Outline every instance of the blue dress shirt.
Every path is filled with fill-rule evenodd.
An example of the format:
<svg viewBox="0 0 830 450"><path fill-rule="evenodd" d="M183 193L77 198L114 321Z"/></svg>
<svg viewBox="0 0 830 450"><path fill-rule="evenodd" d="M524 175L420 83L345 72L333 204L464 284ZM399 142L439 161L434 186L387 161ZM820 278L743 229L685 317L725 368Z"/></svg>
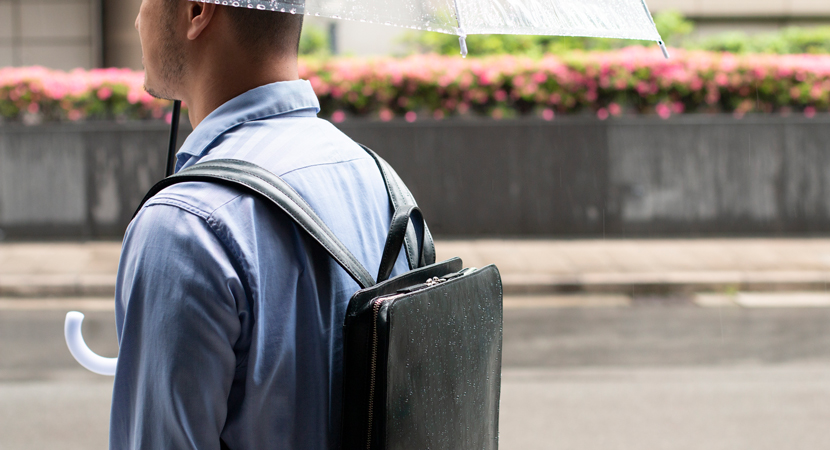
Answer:
<svg viewBox="0 0 830 450"><path fill-rule="evenodd" d="M339 448L342 357L342 324L349 299L359 286L292 222L262 201L230 187L202 182L188 182L169 187L149 201L130 224L124 239L116 289L116 323L120 349L111 411L110 444L111 450L220 449L220 437L231 450ZM377 271L393 210L375 160L331 124L316 117L320 106L309 83L301 80L261 86L236 97L212 112L190 135L178 153L177 170L199 162L219 158L234 158L253 162L277 174L292 186L371 273ZM396 263L395 274L408 270L402 254Z"/></svg>

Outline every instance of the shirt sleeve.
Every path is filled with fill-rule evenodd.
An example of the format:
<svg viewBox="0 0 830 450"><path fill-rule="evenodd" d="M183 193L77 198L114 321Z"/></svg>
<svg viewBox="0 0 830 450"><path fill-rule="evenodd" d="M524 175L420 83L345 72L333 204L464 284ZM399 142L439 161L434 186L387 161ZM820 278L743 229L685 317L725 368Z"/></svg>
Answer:
<svg viewBox="0 0 830 450"><path fill-rule="evenodd" d="M176 204L154 204L144 208L131 224L124 239L116 290L116 323L119 342L119 356L114 384L110 430L110 450L139 449L220 449L220 437L227 415L227 402L237 364L234 345L240 334L239 302L245 298L245 291L229 251L213 231L207 218Z"/></svg>

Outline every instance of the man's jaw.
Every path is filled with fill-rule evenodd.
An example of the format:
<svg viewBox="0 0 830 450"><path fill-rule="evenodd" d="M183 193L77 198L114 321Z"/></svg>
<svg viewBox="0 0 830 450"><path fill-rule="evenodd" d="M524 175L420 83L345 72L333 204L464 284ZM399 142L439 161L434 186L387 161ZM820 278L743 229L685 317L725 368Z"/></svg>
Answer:
<svg viewBox="0 0 830 450"><path fill-rule="evenodd" d="M145 65L145 75L143 88L148 94L157 99L170 100L172 101L177 100L171 92L167 89L158 89L152 86L153 83L149 80L148 72Z"/></svg>

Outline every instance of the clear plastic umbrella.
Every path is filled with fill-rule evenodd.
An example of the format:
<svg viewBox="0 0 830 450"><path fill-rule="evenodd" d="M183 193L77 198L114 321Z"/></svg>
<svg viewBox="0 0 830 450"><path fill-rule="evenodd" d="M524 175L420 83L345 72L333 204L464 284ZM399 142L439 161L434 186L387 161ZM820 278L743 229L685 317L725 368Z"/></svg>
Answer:
<svg viewBox="0 0 830 450"><path fill-rule="evenodd" d="M212 0L217 4L284 12L389 25L418 30L435 31L459 36L462 55L466 55L465 37L469 34L511 34L577 36L649 40L658 42L666 55L668 55L646 5L644 0L395 0L246 0L240 1Z"/></svg>

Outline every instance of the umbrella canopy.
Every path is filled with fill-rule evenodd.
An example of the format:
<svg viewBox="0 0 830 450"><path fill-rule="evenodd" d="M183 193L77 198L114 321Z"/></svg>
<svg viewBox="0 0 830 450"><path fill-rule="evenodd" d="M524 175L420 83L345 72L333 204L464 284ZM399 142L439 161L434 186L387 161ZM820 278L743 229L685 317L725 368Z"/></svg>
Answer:
<svg viewBox="0 0 830 450"><path fill-rule="evenodd" d="M462 54L466 55L465 36L469 34L511 34L577 36L649 40L658 42L666 52L644 0L281 0L244 0L240 1L212 0L216 4L292 13L389 25L418 30L433 31L458 35L461 41Z"/></svg>

